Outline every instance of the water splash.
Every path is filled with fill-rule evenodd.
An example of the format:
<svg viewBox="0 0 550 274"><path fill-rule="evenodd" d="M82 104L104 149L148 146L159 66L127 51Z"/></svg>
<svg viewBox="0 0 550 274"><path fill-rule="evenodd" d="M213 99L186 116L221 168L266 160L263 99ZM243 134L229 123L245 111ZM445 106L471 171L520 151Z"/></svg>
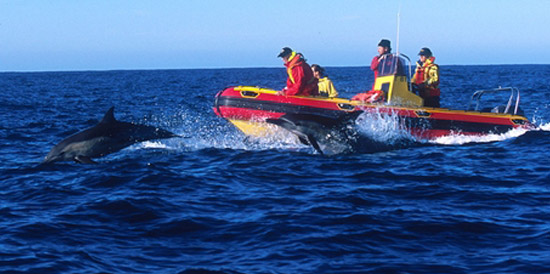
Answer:
<svg viewBox="0 0 550 274"><path fill-rule="evenodd" d="M331 146L332 150L330 154L365 153L372 153L392 150L400 148L408 147L417 142L406 128L402 121L396 113L386 113L375 111L362 113L353 124L345 128L344 135L347 139L343 142L338 143L334 142ZM341 136L335 140L342 140Z"/></svg>
<svg viewBox="0 0 550 274"><path fill-rule="evenodd" d="M189 138L178 142L179 149L186 150L197 150L210 148L225 149L233 149L250 151L271 150L289 150L315 154L315 150L310 145L305 145L292 133L275 125L265 125L271 128L271 134L263 137L256 137L246 136L228 122L221 120L202 120L194 114L182 112L180 116L183 120L179 130L174 131ZM407 146L416 141L403 124L396 113L386 113L372 112L361 114L355 122L348 125L344 124L342 126L316 136L323 153L327 155L332 155L354 153L367 153L390 150ZM168 141L163 141L164 145Z"/></svg>
<svg viewBox="0 0 550 274"><path fill-rule="evenodd" d="M178 114L179 124L175 125L176 129L173 131L178 134L187 137L169 145L181 150L186 151L193 151L212 148L219 149L229 149L250 151L271 150L303 150L312 151L309 147L304 145L299 142L298 138L291 133L274 125L266 125L273 134L264 137L258 138L247 136L241 132L229 122L213 115L211 119L205 119L205 117L196 113L183 108Z"/></svg>
<svg viewBox="0 0 550 274"><path fill-rule="evenodd" d="M391 145L397 145L417 140L413 137L400 118L398 114L393 112L389 113L384 113L377 111L375 112L366 112L360 115L356 121L356 124L358 129L358 133L365 137L377 142L380 142Z"/></svg>
<svg viewBox="0 0 550 274"><path fill-rule="evenodd" d="M375 111L362 113L354 123L345 128L346 133L342 135L336 131L329 134L321 145L323 152L328 155L355 153L369 153L397 149L424 144L449 145L461 145L471 143L482 143L497 142L519 137L528 131L524 129L514 129L502 134L490 134L481 136L463 135L459 133L437 138L433 140L421 140L413 136L397 113L389 113ZM231 149L249 151L274 150L284 150L299 151L314 154L315 150L308 146L301 143L295 135L274 125L271 135L259 138L247 137L229 123L220 119L205 120L202 116L183 110L174 117L168 117L171 121L163 123L170 125L172 130L178 134L187 137L158 141L147 141L135 146L134 149L161 149L181 151L193 151L212 148L221 149ZM550 131L550 122L543 124L539 123L538 130Z"/></svg>
<svg viewBox="0 0 550 274"><path fill-rule="evenodd" d="M144 141L146 142L139 143L137 146L137 148L150 149L168 149L171 147L166 143L165 143L158 141Z"/></svg>

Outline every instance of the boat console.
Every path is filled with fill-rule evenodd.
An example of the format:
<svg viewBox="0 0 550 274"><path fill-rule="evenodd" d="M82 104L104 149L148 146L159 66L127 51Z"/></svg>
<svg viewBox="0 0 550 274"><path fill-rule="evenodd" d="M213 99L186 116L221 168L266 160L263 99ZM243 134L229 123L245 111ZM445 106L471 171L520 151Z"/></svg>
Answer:
<svg viewBox="0 0 550 274"><path fill-rule="evenodd" d="M412 92L412 87L410 81L412 77L411 61L405 54L384 54L381 59L378 68L378 76L375 80L373 89L383 91L386 99L385 103L388 105L415 107L419 107L423 106L423 99Z"/></svg>

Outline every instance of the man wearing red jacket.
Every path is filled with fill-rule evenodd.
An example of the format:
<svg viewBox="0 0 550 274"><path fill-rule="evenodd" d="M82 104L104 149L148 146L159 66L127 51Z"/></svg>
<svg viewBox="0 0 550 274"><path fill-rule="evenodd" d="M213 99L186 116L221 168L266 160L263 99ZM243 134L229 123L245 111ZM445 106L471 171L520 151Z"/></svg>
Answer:
<svg viewBox="0 0 550 274"><path fill-rule="evenodd" d="M371 62L371 69L374 73L374 78L376 81L376 79L378 75L378 68L381 60L384 55L387 54L391 53L391 43L388 39L383 39L379 42L378 47L378 55L373 57L372 61ZM373 86L374 88L374 83Z"/></svg>
<svg viewBox="0 0 550 274"><path fill-rule="evenodd" d="M278 56L282 58L288 74L287 85L283 90L278 92L279 95L294 95L307 96L318 95L318 79L313 76L313 72L310 66L306 62L302 54L298 53L287 47L286 47L281 50Z"/></svg>

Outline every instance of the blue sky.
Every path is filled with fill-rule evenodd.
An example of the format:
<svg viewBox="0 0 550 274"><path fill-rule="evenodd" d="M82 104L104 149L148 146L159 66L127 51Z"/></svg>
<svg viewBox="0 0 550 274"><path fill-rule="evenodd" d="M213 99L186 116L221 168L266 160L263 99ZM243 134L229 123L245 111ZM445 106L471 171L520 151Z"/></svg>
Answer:
<svg viewBox="0 0 550 274"><path fill-rule="evenodd" d="M367 66L375 54L378 41L382 38L389 38L395 51L397 14L400 9L400 51L415 59L420 47L430 46L440 65L463 64L550 64L550 0L504 0L426 1L368 0L316 1L280 0L275 1L221 0L144 1L132 0L0 0L0 71L104 70L123 69L233 68L238 67L278 67L282 65L276 56L282 46L289 46L303 53L310 62L330 66Z"/></svg>

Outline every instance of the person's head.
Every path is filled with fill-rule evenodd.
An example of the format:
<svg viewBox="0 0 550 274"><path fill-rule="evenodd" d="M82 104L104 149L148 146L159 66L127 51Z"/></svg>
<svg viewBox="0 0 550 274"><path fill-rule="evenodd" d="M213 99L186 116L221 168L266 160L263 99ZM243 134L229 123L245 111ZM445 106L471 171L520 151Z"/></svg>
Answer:
<svg viewBox="0 0 550 274"><path fill-rule="evenodd" d="M288 47L284 47L280 52L277 57L282 58L283 61L286 62L287 62L293 51L292 49Z"/></svg>
<svg viewBox="0 0 550 274"><path fill-rule="evenodd" d="M425 62L428 58L432 57L432 53L430 49L425 47L421 49L418 55L420 56L420 60L421 62Z"/></svg>
<svg viewBox="0 0 550 274"><path fill-rule="evenodd" d="M384 55L382 54L390 53L391 51L391 43L390 41L386 39L382 39L378 44L378 51L379 55Z"/></svg>
<svg viewBox="0 0 550 274"><path fill-rule="evenodd" d="M313 73L314 77L320 79L320 78L325 76L325 69L319 65L318 64L314 64L311 66Z"/></svg>

